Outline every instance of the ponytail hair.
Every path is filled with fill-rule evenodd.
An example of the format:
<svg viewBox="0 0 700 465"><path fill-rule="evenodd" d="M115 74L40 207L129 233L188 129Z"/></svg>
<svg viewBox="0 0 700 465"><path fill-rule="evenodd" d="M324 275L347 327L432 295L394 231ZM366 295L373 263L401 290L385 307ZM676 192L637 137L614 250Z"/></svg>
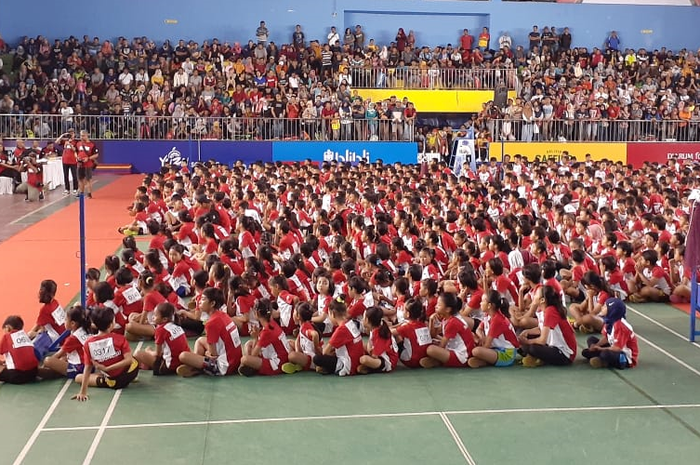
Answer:
<svg viewBox="0 0 700 465"><path fill-rule="evenodd" d="M507 300L503 297L501 295L498 291L492 289L487 292L487 302L491 304L501 313L508 318L510 318L509 308L509 304Z"/></svg>
<svg viewBox="0 0 700 465"><path fill-rule="evenodd" d="M122 261L125 265L129 265L133 267L137 262L135 258L135 254L133 250L128 248L124 248L122 251L121 256Z"/></svg>
<svg viewBox="0 0 700 465"><path fill-rule="evenodd" d="M347 307L345 301L346 299L346 295L340 295L332 300L329 305L329 312L333 313L337 317L345 317L347 313Z"/></svg>
<svg viewBox="0 0 700 465"><path fill-rule="evenodd" d="M565 319L567 315L567 312L562 302L562 296L554 287L550 286L544 286L542 292L543 297L545 301L545 306L554 306L557 310L561 318Z"/></svg>
<svg viewBox="0 0 700 465"><path fill-rule="evenodd" d="M140 283L141 283L143 288L146 289L151 289L154 287L155 283L155 277L153 273L149 270L145 270L140 274L139 279Z"/></svg>
<svg viewBox="0 0 700 465"><path fill-rule="evenodd" d="M457 315L461 310L463 305L462 301L455 293L447 292L443 292L440 296L444 303L447 308L448 308L451 315Z"/></svg>
<svg viewBox="0 0 700 465"><path fill-rule="evenodd" d="M380 307L376 306L372 306L366 310L365 317L373 328L378 328L378 333L380 338L385 339L391 339L391 332L384 318L384 312Z"/></svg>
<svg viewBox="0 0 700 465"><path fill-rule="evenodd" d="M91 326L91 322L85 309L82 305L76 304L67 311L66 316L69 320L75 322L79 327L83 329L89 333Z"/></svg>
<svg viewBox="0 0 700 465"><path fill-rule="evenodd" d="M263 319L269 322L272 318L273 304L270 300L271 299L263 298L257 300L254 306L254 310L258 318L259 319Z"/></svg>
<svg viewBox="0 0 700 465"><path fill-rule="evenodd" d="M425 309L420 300L411 298L405 303L404 307L405 311L407 311L409 319L421 321L425 321Z"/></svg>

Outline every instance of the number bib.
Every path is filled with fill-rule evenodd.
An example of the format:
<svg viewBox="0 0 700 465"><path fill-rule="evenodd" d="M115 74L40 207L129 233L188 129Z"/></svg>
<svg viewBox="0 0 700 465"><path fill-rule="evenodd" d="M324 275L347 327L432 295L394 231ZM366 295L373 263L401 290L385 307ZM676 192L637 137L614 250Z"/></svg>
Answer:
<svg viewBox="0 0 700 465"><path fill-rule="evenodd" d="M88 345L91 358L95 361L101 363L114 358L118 356L119 354L114 346L114 342L112 338L108 338L100 340L91 342Z"/></svg>
<svg viewBox="0 0 700 465"><path fill-rule="evenodd" d="M419 346L423 346L431 344L432 340L429 329L426 327L422 327L424 328L419 328L415 330L416 338Z"/></svg>
<svg viewBox="0 0 700 465"><path fill-rule="evenodd" d="M140 300L141 300L141 295L139 291L134 287L130 287L126 289L125 289L122 294L128 306L129 305L130 305Z"/></svg>
<svg viewBox="0 0 700 465"><path fill-rule="evenodd" d="M24 331L18 331L10 334L12 340L13 348L17 349L23 347L33 347L32 341Z"/></svg>

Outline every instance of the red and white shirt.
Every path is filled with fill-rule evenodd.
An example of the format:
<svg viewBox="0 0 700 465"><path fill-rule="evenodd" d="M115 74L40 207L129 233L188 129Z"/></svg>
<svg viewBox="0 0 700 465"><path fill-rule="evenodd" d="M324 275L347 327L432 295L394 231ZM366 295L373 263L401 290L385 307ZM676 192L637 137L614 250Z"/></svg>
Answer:
<svg viewBox="0 0 700 465"><path fill-rule="evenodd" d="M459 315L454 315L443 321L443 336L448 339L447 343L445 348L454 353L457 359L461 364L465 364L470 356L475 344L473 335L466 321Z"/></svg>
<svg viewBox="0 0 700 465"><path fill-rule="evenodd" d="M632 367L636 366L639 352L637 338L631 325L623 318L617 321L613 324L612 331L608 334L605 325L602 331L603 336L607 336L610 346L621 350L625 355L628 361Z"/></svg>
<svg viewBox="0 0 700 465"><path fill-rule="evenodd" d="M162 356L167 368L174 371L180 364L179 357L182 352L189 352L190 350L184 330L178 325L172 322L167 322L156 327L154 337L156 345L162 345Z"/></svg>
<svg viewBox="0 0 700 465"><path fill-rule="evenodd" d="M400 358L403 364L408 367L415 368L419 366L420 359L427 356L427 348L432 344L432 339L429 329L424 322L409 320L396 328L397 332L403 339L403 349L400 354Z"/></svg>
<svg viewBox="0 0 700 465"><path fill-rule="evenodd" d="M335 350L335 354L338 359L339 365L337 368L336 373L341 376L355 375L360 359L364 354L364 348L360 331L355 322L350 319L341 324L336 330L330 338L329 343Z"/></svg>
<svg viewBox="0 0 700 465"><path fill-rule="evenodd" d="M125 354L132 352L128 342L123 335L113 333L99 334L88 338L85 343L84 348L84 365L94 365L94 363L99 363L107 367L117 364L125 359ZM116 378L127 370L127 366L118 370L112 371L107 374L111 378Z"/></svg>
<svg viewBox="0 0 700 465"><path fill-rule="evenodd" d="M264 326L260 332L257 342L257 347L261 348L261 357L265 360L269 361L271 369L275 371L279 370L282 364L287 363L289 353L291 349L289 342L285 334L279 325L272 319L268 325Z"/></svg>
<svg viewBox="0 0 700 465"><path fill-rule="evenodd" d="M15 330L8 333L4 334L0 343L0 354L2 354L5 360L5 365L8 370L30 371L38 367L38 361L36 358L32 342L26 333L22 330Z"/></svg>
<svg viewBox="0 0 700 465"><path fill-rule="evenodd" d="M216 361L220 375L226 375L233 374L238 369L242 355L242 350L240 337L237 326L225 312L217 311L211 314L206 326L206 338L209 345L214 347L218 356Z"/></svg>
<svg viewBox="0 0 700 465"><path fill-rule="evenodd" d="M50 303L44 304L40 309L36 324L44 329L50 337L52 341L56 341L61 334L65 331L65 326L66 312L55 298Z"/></svg>

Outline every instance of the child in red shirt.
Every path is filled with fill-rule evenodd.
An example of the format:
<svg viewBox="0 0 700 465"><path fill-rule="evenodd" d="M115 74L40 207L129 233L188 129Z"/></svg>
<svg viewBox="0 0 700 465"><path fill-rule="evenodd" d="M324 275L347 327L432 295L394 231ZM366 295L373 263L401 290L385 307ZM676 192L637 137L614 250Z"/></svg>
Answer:
<svg viewBox="0 0 700 465"><path fill-rule="evenodd" d="M282 366L288 362L289 353L291 349L287 338L277 322L272 318L273 304L269 299L259 299L254 306L255 316L260 325L253 328L251 332L251 338L245 346L245 354L242 358L239 373L245 376L251 376L255 374L266 375L282 374Z"/></svg>
<svg viewBox="0 0 700 465"><path fill-rule="evenodd" d="M185 332L179 325L174 322L175 308L170 302L164 302L157 305L155 309L154 321L156 325L154 337L156 346L155 349L149 347L144 350L139 350L134 354L134 358L140 362L142 366L148 369L153 369L153 376L175 374L177 369L181 364L179 358L181 353L190 351Z"/></svg>
<svg viewBox="0 0 700 465"><path fill-rule="evenodd" d="M84 372L84 352L83 348L85 343L90 336L90 321L84 308L79 305L74 305L66 314L66 328L70 331L70 335L64 340L59 351L44 360L44 366L40 369L39 376L43 379L52 378L58 375L73 379L78 375Z"/></svg>
<svg viewBox="0 0 700 465"><path fill-rule="evenodd" d="M420 360L427 356L427 349L432 343L432 338L430 334L430 330L425 323L425 314L423 306L419 299L409 299L405 304L403 310L406 321L391 330L397 340L400 351L400 359L405 366L412 368L418 368Z"/></svg>
<svg viewBox="0 0 700 465"><path fill-rule="evenodd" d="M398 347L384 318L384 312L380 307L374 306L368 309L365 313L363 325L370 331L370 337L366 347L367 354L360 357L360 364L357 368L357 372L361 374L388 372L394 371L398 363Z"/></svg>
<svg viewBox="0 0 700 465"><path fill-rule="evenodd" d="M56 281L51 280L45 280L40 283L39 300L43 305L40 310L37 318L36 325L28 332L28 336L33 340L40 332L46 332L52 342L56 341L65 330L65 320L66 314L64 310L55 298L57 287Z"/></svg>
<svg viewBox="0 0 700 465"><path fill-rule="evenodd" d="M200 311L209 315L206 326L206 336L198 339L195 344L194 351L181 353L179 358L182 365L177 368L177 375L185 377L189 377L204 373L215 376L228 376L237 372L242 355L242 350L239 332L237 327L226 312L222 311L225 301L224 295L221 289L210 287L203 291L199 305Z"/></svg>
<svg viewBox="0 0 700 465"><path fill-rule="evenodd" d="M322 354L322 343L320 335L312 321L314 317L314 311L310 303L306 302L302 302L297 305L294 314L295 321L299 326L299 330L295 344L294 350L289 353L289 362L282 365L282 371L288 374L292 374L299 371L314 369L313 360L314 356ZM327 280L327 277L322 278Z"/></svg>
<svg viewBox="0 0 700 465"><path fill-rule="evenodd" d="M82 384L79 393L72 398L79 401L88 401L87 391L89 387L120 389L127 387L138 375L139 369L139 364L132 356L130 347L124 336L111 332L114 325L114 313L112 309L105 307L97 307L92 310L91 317L92 324L97 328L98 334L88 338L83 348L84 352L84 372L75 378L76 382Z"/></svg>
<svg viewBox="0 0 700 465"><path fill-rule="evenodd" d="M28 335L23 331L24 323L21 317L17 316L8 316L3 324L3 329L5 333L0 341L0 353L4 358L4 362L0 363L0 381L12 384L26 384L35 380L38 372L38 362L34 353L34 349L31 341Z"/></svg>
<svg viewBox="0 0 700 465"><path fill-rule="evenodd" d="M364 354L364 348L358 323L349 316L345 303L337 299L332 301L329 307L332 321L337 327L329 341L323 348L322 355L316 355L313 359L317 372L325 374L335 373L340 376L347 376L356 374L361 358Z"/></svg>

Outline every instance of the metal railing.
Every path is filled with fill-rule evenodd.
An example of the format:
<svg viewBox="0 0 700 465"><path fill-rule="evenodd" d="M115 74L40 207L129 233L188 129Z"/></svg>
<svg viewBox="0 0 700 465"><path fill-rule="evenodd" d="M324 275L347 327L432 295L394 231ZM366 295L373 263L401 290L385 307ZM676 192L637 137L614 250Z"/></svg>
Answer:
<svg viewBox="0 0 700 465"><path fill-rule="evenodd" d="M389 120L339 118L296 118L230 117L189 117L122 115L74 115L70 117L46 114L0 114L0 138L24 138L55 139L72 127L77 132L86 130L92 139L151 140L162 139L187 140L311 140L334 141L413 141L415 137L415 122L411 120L395 121Z"/></svg>
<svg viewBox="0 0 700 465"><path fill-rule="evenodd" d="M558 119L528 123L523 120L499 120L485 120L486 126L492 137L492 141L553 141L606 142L649 141L700 141L700 119L684 120L611 120L571 119L564 120Z"/></svg>
<svg viewBox="0 0 700 465"><path fill-rule="evenodd" d="M349 71L350 85L356 88L370 88L418 90L427 89L438 90L442 89L469 90L492 90L501 85L505 85L509 89L518 89L517 70L501 68L434 68L422 69L414 67L395 68L377 67L379 68L351 67Z"/></svg>

